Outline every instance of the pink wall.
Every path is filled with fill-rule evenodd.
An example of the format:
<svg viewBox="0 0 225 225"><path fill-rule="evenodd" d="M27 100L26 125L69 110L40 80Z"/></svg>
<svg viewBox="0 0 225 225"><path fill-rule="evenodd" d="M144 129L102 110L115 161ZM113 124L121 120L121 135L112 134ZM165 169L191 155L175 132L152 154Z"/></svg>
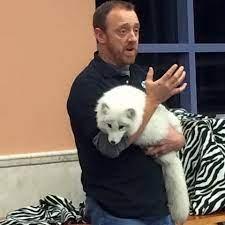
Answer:
<svg viewBox="0 0 225 225"><path fill-rule="evenodd" d="M84 0L80 1L76 0L39 0L37 1L25 0L16 1L12 0L2 0L0 3L0 107L0 154L20 153L61 150L74 148L74 143L69 124L66 108L66 102L70 87L75 75L85 66L92 57L93 52L95 49L95 41L93 37L91 23L95 5L93 0Z"/></svg>

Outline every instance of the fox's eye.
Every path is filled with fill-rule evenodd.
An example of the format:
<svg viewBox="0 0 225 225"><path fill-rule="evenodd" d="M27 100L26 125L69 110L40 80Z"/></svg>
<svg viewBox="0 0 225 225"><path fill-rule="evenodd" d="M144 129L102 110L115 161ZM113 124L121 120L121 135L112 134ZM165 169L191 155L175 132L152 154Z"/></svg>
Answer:
<svg viewBox="0 0 225 225"><path fill-rule="evenodd" d="M107 124L109 128L112 128L112 125L111 124Z"/></svg>
<svg viewBox="0 0 225 225"><path fill-rule="evenodd" d="M121 125L120 127L119 125L119 130L123 129L125 126Z"/></svg>

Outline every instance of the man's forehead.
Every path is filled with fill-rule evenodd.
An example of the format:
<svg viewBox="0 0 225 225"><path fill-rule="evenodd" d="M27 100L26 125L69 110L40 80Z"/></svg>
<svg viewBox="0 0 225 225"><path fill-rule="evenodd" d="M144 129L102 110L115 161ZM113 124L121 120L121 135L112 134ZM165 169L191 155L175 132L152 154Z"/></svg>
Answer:
<svg viewBox="0 0 225 225"><path fill-rule="evenodd" d="M109 13L107 17L107 21L105 21L109 24L114 23L116 22L119 26L132 24L133 25L139 25L139 21L136 12L132 10L129 10L117 8L115 9L114 9Z"/></svg>

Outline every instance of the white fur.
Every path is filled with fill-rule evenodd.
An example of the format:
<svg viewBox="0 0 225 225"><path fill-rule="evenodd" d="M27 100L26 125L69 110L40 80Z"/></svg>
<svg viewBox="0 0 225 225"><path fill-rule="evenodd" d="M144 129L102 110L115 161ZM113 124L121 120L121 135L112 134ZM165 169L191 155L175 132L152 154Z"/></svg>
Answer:
<svg viewBox="0 0 225 225"><path fill-rule="evenodd" d="M145 106L145 93L139 89L126 85L122 85L114 88L107 92L100 98L96 107L97 116L97 124L100 130L108 134L108 140L113 144L118 144L124 135L130 136L136 132L141 125ZM187 188L182 165L175 152L170 152L157 158L157 162L162 166L168 199L168 204L173 220L177 223L182 223L187 219L189 212L189 201ZM164 106L160 104L148 123L142 134L136 142L137 145L146 146L157 144L167 136L169 126L173 126L177 131L182 132L180 122L175 115L168 111Z"/></svg>

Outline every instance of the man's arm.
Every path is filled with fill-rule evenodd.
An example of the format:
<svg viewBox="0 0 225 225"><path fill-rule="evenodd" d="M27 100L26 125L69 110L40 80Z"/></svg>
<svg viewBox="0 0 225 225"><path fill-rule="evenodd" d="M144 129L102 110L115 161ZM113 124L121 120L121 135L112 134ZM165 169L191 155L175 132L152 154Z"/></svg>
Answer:
<svg viewBox="0 0 225 225"><path fill-rule="evenodd" d="M154 73L153 68L149 68L145 83L146 85L146 102L144 114L142 123L137 132L130 137L129 138L128 143L131 144L136 141L141 134L144 130L148 122L155 111L159 104L165 102L168 98L181 92L186 88L187 84L183 82L186 73L185 73L183 65L178 68L178 67L175 63L161 78L155 81L153 81L153 77Z"/></svg>
<svg viewBox="0 0 225 225"><path fill-rule="evenodd" d="M171 151L177 151L184 147L185 143L185 139L182 133L181 133L177 131L172 127L170 127L167 137L161 141L158 145L147 147L144 154L156 157L160 156L167 153Z"/></svg>

